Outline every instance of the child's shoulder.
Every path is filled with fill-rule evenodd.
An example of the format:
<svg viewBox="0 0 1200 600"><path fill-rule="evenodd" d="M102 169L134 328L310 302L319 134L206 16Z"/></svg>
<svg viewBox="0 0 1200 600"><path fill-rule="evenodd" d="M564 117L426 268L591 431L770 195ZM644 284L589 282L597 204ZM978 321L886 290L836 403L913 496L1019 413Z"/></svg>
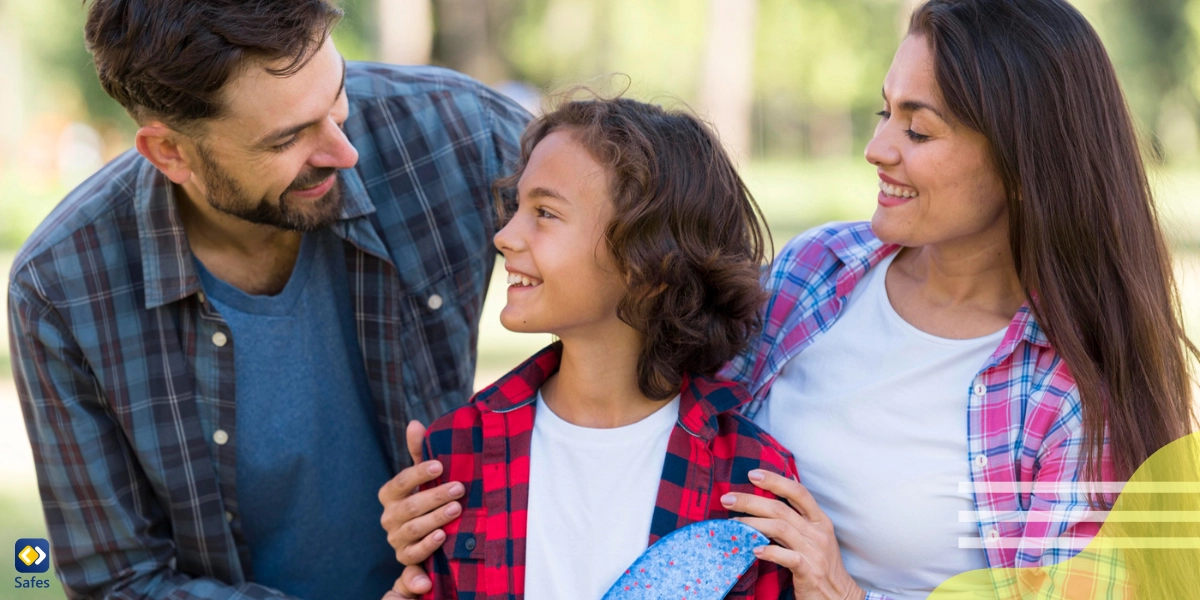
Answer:
<svg viewBox="0 0 1200 600"><path fill-rule="evenodd" d="M481 411L473 401L445 414L433 422L426 431L426 447L427 459L455 454L462 455L467 447L476 452L482 452L482 424Z"/></svg>
<svg viewBox="0 0 1200 600"><path fill-rule="evenodd" d="M719 429L721 435L735 438L739 443L761 448L767 458L777 458L782 461L790 462L794 460L792 453L788 450L772 436L740 412L730 411L718 415Z"/></svg>

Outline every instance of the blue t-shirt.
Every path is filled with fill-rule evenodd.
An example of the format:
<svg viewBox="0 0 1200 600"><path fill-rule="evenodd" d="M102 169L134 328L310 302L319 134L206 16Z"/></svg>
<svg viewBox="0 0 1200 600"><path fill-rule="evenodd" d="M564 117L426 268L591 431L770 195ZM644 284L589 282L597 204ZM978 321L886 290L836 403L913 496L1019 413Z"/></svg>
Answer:
<svg viewBox="0 0 1200 600"><path fill-rule="evenodd" d="M378 426L358 344L341 239L327 229L305 235L292 276L282 292L274 296L251 296L199 268L204 289L231 329L236 369L236 480L241 527L250 551L249 579L304 599L378 599L390 588L402 570L379 524L378 490L392 475Z"/></svg>

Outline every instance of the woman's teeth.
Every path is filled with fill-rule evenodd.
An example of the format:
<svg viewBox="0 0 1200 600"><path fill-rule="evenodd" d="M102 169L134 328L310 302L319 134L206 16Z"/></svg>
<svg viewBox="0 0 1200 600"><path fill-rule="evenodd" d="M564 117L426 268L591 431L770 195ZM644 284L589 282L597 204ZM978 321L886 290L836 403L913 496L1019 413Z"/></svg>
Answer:
<svg viewBox="0 0 1200 600"><path fill-rule="evenodd" d="M508 285L525 286L534 287L541 284L540 281L531 279L528 277L513 273L509 273L507 280Z"/></svg>
<svg viewBox="0 0 1200 600"><path fill-rule="evenodd" d="M879 184L879 189L889 196L896 197L913 198L919 195L917 191L913 190L911 191L901 187L891 185L881 180Z"/></svg>

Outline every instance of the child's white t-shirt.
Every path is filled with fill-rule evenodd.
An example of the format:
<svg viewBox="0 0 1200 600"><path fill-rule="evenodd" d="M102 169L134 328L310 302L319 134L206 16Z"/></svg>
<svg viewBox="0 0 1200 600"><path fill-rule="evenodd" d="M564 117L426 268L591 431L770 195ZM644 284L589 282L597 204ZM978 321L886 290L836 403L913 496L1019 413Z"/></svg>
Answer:
<svg viewBox="0 0 1200 600"><path fill-rule="evenodd" d="M678 417L679 397L641 421L620 428L602 429L579 427L561 419L547 407L539 391L531 442L530 473L526 547L525 596L526 600L599 599L639 555L646 549L670 433Z"/></svg>

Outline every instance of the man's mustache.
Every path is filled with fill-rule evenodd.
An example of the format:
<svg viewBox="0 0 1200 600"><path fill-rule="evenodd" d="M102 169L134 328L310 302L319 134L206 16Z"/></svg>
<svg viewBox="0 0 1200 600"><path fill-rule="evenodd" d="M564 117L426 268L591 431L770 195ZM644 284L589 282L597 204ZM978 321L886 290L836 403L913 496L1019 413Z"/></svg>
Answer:
<svg viewBox="0 0 1200 600"><path fill-rule="evenodd" d="M323 182L336 173L337 169L327 167L325 168L318 168L297 177L289 186L285 192L311 188Z"/></svg>

